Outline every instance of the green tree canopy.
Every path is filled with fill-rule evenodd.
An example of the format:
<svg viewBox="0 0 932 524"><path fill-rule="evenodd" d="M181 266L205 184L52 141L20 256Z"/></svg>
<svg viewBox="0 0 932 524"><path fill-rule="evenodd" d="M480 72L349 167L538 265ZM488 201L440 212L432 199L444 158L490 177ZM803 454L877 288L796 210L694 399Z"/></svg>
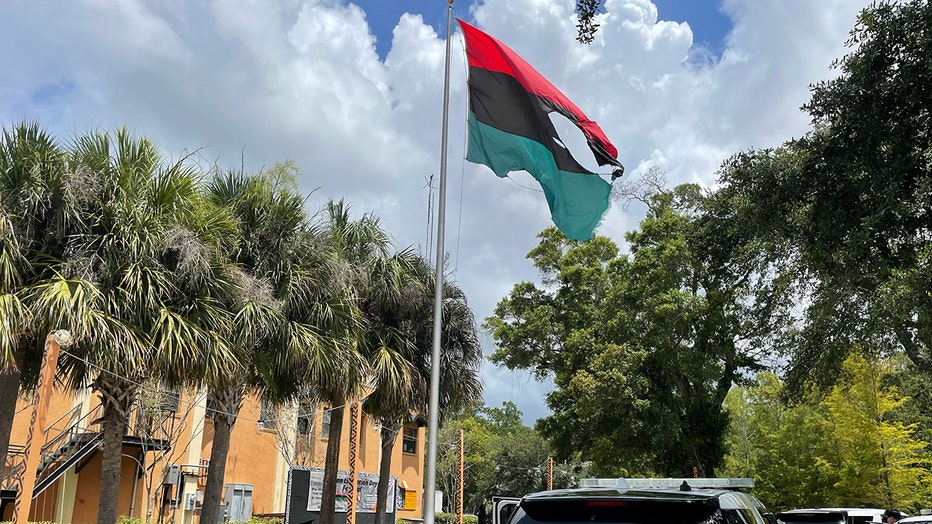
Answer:
<svg viewBox="0 0 932 524"><path fill-rule="evenodd" d="M734 388L729 394L726 404L731 420L727 439L729 452L719 473L724 476L752 476L756 482L755 492L772 509L820 506L855 506L894 507L913 512L930 504L928 443L917 438L916 425L898 418L898 408L908 401L889 380L893 376L913 373L891 359L878 358L862 349L853 352L845 361L837 384L822 396L817 389L811 389L797 402L787 406L782 400L784 383L771 373L760 374L752 386Z"/></svg>
<svg viewBox="0 0 932 524"><path fill-rule="evenodd" d="M446 494L446 500L453 504L456 487L459 431L463 429L465 442L464 470L465 511L476 513L495 496L516 497L546 489L547 461L550 454L548 443L536 430L523 424L521 412L513 402L504 402L501 407L479 406L472 412L450 421L440 429L438 453L438 488ZM555 489L575 486L578 478L586 474L586 468L575 458L555 464L553 485Z"/></svg>
<svg viewBox="0 0 932 524"><path fill-rule="evenodd" d="M569 241L552 228L540 233L541 243L527 255L542 273L542 286L527 282L517 284L485 322L499 345L491 360L508 367L531 369L539 376L553 375L556 388L547 401L554 414L538 422L538 428L553 444L559 458L568 458L578 450L599 474L690 475L695 467L701 474L710 474L724 455L722 436L728 420L721 407L727 391L744 370L757 369L759 341L771 329L770 302L748 294L750 281L757 276L758 258L745 256L746 245L721 243L709 250L707 238L722 233L698 217L708 201L696 186L686 185L670 190L657 189L643 193L648 212L639 229L626 234L631 254L622 256L614 242L599 236L586 243Z"/></svg>
<svg viewBox="0 0 932 524"><path fill-rule="evenodd" d="M792 390L809 380L835 376L849 350L866 339L884 347L885 351L904 351L916 366L932 374L932 145L932 70L928 66L932 50L932 5L926 0L876 2L862 11L848 41L849 53L834 64L839 76L813 85L811 101L802 108L812 116L813 130L773 151L755 151L739 154L725 162L721 174L722 192L742 208L738 224L761 241L783 246L787 259L794 261L784 269L798 280L805 310L800 332L786 341L793 354L793 366L788 378Z"/></svg>

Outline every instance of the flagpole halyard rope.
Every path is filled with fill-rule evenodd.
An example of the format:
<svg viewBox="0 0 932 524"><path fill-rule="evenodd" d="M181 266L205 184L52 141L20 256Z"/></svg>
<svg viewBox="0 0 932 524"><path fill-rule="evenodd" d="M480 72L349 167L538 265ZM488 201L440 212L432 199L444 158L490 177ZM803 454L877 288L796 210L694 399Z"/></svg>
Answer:
<svg viewBox="0 0 932 524"><path fill-rule="evenodd" d="M461 168L460 175L461 182L460 191L459 209L457 223L457 240L452 274L455 278L458 268L458 259L461 236L462 215L463 209L465 177L466 153L468 150L468 141L469 137L468 126L468 88L465 92L465 102L464 107L465 111L465 115L463 119L463 155L460 161ZM463 57L466 57L465 41L462 39L459 40ZM468 79L468 61L464 59L464 78Z"/></svg>

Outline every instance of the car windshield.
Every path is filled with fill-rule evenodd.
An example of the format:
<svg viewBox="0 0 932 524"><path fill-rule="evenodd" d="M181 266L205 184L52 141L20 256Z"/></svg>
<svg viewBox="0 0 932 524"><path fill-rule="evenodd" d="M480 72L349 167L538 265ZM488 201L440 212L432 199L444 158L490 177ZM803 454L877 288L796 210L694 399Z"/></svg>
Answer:
<svg viewBox="0 0 932 524"><path fill-rule="evenodd" d="M725 517L714 502L706 500L642 500L620 499L581 499L577 500L557 499L544 499L540 500L524 500L508 524L526 524L549 523L572 524L602 523L619 524L729 524L732 520Z"/></svg>

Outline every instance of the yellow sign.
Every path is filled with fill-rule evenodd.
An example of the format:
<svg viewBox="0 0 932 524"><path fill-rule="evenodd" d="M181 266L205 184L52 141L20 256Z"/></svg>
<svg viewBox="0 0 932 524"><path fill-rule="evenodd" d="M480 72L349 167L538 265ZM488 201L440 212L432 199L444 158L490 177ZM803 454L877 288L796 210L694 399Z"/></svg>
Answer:
<svg viewBox="0 0 932 524"><path fill-rule="evenodd" d="M408 510L412 510L416 509L416 491L412 490L404 490L404 509Z"/></svg>

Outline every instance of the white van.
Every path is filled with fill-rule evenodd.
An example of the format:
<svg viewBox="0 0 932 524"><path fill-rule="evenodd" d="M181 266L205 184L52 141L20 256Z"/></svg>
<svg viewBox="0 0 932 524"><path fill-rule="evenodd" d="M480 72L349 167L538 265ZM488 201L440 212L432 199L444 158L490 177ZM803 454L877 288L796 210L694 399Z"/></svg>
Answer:
<svg viewBox="0 0 932 524"><path fill-rule="evenodd" d="M805 509L799 509L783 512L777 515L778 520L786 524L816 523L820 522L824 523L835 522L836 515L844 514L846 524L861 524L882 523L883 519L884 509L872 508L809 508ZM819 514L823 515L824 520L819 520Z"/></svg>

